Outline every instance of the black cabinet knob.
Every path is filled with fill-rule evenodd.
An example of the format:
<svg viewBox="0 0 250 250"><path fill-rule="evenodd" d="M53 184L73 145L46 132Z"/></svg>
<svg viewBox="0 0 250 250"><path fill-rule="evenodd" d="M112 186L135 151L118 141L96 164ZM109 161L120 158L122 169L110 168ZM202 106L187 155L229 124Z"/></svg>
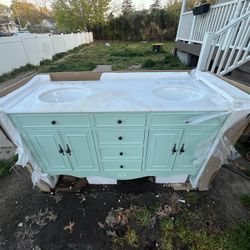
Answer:
<svg viewBox="0 0 250 250"><path fill-rule="evenodd" d="M122 120L118 120L117 123L120 124L122 123Z"/></svg>
<svg viewBox="0 0 250 250"><path fill-rule="evenodd" d="M120 168L123 169L125 167L122 165L120 165Z"/></svg>
<svg viewBox="0 0 250 250"><path fill-rule="evenodd" d="M118 153L121 155L119 156L123 156L123 152Z"/></svg>
<svg viewBox="0 0 250 250"><path fill-rule="evenodd" d="M118 137L119 140L123 140L123 137L121 136Z"/></svg>
<svg viewBox="0 0 250 250"><path fill-rule="evenodd" d="M55 125L56 123L56 121L54 120L50 122L52 123L50 124Z"/></svg>

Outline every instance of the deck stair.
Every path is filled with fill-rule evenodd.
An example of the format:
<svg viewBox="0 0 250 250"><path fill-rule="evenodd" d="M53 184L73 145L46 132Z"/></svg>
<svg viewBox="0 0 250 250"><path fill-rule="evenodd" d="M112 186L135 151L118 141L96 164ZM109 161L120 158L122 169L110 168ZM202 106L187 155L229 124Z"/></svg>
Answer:
<svg viewBox="0 0 250 250"><path fill-rule="evenodd" d="M233 0L212 5L209 12L205 14L197 16L193 16L192 11L185 11L186 0L183 0L181 13L176 40L177 49L182 47L186 52L200 57L199 58L197 66L197 70L204 71L209 71L221 76L230 74L233 77L241 72L245 73L241 75L243 81L249 81L249 76L245 76L249 70L249 66L245 66L250 60L250 0ZM194 53L190 53L190 50L194 50ZM200 44L201 50L199 47Z"/></svg>

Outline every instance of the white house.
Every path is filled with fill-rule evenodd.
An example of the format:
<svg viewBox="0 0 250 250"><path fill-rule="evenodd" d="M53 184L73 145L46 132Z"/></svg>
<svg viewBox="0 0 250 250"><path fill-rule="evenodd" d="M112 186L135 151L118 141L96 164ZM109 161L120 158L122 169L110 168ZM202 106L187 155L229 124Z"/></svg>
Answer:
<svg viewBox="0 0 250 250"><path fill-rule="evenodd" d="M18 27L15 23L15 22L10 19L11 18L0 16L0 32L7 34L11 34L17 32L18 32Z"/></svg>
<svg viewBox="0 0 250 250"><path fill-rule="evenodd" d="M56 29L55 28L55 22L53 20L49 19L43 19L40 24L40 25L42 28L46 28L52 30Z"/></svg>

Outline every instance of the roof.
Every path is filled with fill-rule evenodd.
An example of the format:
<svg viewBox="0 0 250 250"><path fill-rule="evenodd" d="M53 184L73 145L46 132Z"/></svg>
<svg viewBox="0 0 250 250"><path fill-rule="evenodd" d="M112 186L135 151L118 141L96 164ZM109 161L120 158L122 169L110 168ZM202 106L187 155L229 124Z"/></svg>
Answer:
<svg viewBox="0 0 250 250"><path fill-rule="evenodd" d="M0 25L7 24L12 21L9 17L5 16L0 16Z"/></svg>
<svg viewBox="0 0 250 250"><path fill-rule="evenodd" d="M44 18L42 21L42 22L45 21L46 21L52 24L55 24L55 21L52 19L48 18Z"/></svg>

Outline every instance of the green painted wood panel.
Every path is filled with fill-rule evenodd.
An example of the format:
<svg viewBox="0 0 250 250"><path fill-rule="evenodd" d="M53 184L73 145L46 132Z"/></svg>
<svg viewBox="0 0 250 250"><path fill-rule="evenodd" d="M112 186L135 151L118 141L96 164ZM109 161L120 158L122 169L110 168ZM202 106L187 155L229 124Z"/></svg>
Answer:
<svg viewBox="0 0 250 250"><path fill-rule="evenodd" d="M129 158L142 158L142 152L143 146L141 145L115 145L117 146L110 145L106 145L108 146L104 146L100 147L100 151L101 153L102 159L111 158L116 158L120 159Z"/></svg>
<svg viewBox="0 0 250 250"><path fill-rule="evenodd" d="M202 116L211 115L215 112L208 112L204 113L198 112L193 113L189 112L182 113L182 112L173 112L169 113L158 113L152 114L149 123L153 126L171 126L175 125L178 126L180 125L184 127L188 126L187 122L191 120L200 118ZM218 117L211 119L210 119L199 124L199 125L212 126L220 126L224 121L226 117L225 115L223 116Z"/></svg>
<svg viewBox="0 0 250 250"><path fill-rule="evenodd" d="M203 156L206 155L206 154L212 143L216 135L217 130L203 129L198 130L196 129L186 129L184 132L181 142L178 154L177 155L174 165L173 170L183 170L184 174L186 170L199 169L202 162L201 162L199 166L195 165L194 164L194 160L197 160L197 155L196 151L200 151L201 150ZM183 145L183 147L185 152L181 153L180 150ZM201 149L204 148L204 150Z"/></svg>
<svg viewBox="0 0 250 250"><path fill-rule="evenodd" d="M145 131L144 129L131 129L115 128L109 129L111 128L107 129L97 129L96 131L98 142L101 144L108 144L112 143L116 144L135 143L143 144Z"/></svg>
<svg viewBox="0 0 250 250"><path fill-rule="evenodd" d="M64 148L70 163L71 163L71 168L76 171L79 170L98 171L98 165L96 153L92 134L90 130L74 130L70 129L72 130L59 130L59 132L62 138L63 142L63 146Z"/></svg>
<svg viewBox="0 0 250 250"><path fill-rule="evenodd" d="M146 166L146 170L156 170L171 169L175 159L176 155L176 153L172 153L172 151L175 145L176 150L178 150L183 131L182 129L150 129L149 133L147 153Z"/></svg>
<svg viewBox="0 0 250 250"><path fill-rule="evenodd" d="M188 118L197 116L203 114L196 112L160 112L158 113L129 113L69 114L15 114L11 115L12 119L22 134L27 135L23 137L31 149L44 171L54 175L67 174L81 177L94 175L118 179L131 179L146 176L170 176L176 174L186 174L195 175L200 166L194 166L193 161L195 158L195 148L199 147L199 143L217 131L225 119L224 117L197 125L189 125L184 122ZM59 153L58 144L61 144L65 153L68 144L71 151L71 155L67 154L63 155ZM185 153L180 155L179 151L183 143L185 144ZM56 127L50 123L54 117L57 122ZM178 152L172 154L174 143ZM117 123L118 119L122 120L121 124ZM123 151L123 156L118 154ZM122 140L118 139L122 136Z"/></svg>
<svg viewBox="0 0 250 250"><path fill-rule="evenodd" d="M51 128L55 129L59 127L90 127L90 122L89 115L79 114L31 114L24 114L22 115L17 115L15 116L18 121L22 127L26 128L43 127ZM56 124L52 124L52 122L54 123Z"/></svg>
<svg viewBox="0 0 250 250"><path fill-rule="evenodd" d="M125 114L120 113L122 114L109 115L111 114L99 115L94 115L95 126L99 127L108 126L122 127L133 126L143 126L145 125L146 115L144 114L133 114L129 115Z"/></svg>
<svg viewBox="0 0 250 250"><path fill-rule="evenodd" d="M131 171L141 171L142 160L132 160L122 159L120 160L103 160L102 163L105 171L120 171L122 174L122 172ZM109 176L112 177L112 174Z"/></svg>
<svg viewBox="0 0 250 250"><path fill-rule="evenodd" d="M36 155L40 156L40 160L43 164L43 168L49 170L49 169L56 170L57 170L59 174L61 170L65 171L66 170L71 170L71 168L65 152L64 151L64 155L60 153L59 154L60 144L63 149L63 146L60 138L57 132L56 131L46 130L40 131L42 130L29 130L29 131L25 133L27 134L33 146L33 149L36 153Z"/></svg>

